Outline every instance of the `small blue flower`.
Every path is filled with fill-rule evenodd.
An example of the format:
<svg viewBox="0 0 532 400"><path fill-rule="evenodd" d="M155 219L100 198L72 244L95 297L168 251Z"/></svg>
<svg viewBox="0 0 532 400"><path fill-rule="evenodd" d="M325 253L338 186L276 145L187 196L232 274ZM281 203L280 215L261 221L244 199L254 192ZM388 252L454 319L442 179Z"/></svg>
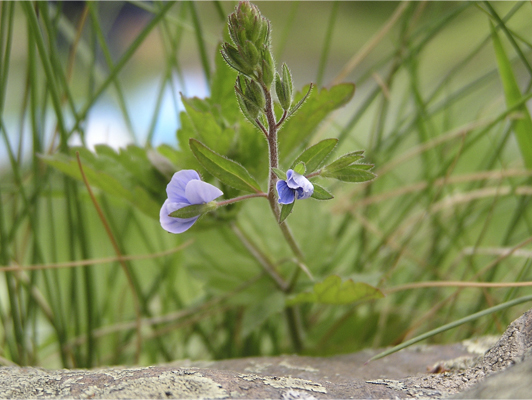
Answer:
<svg viewBox="0 0 532 400"><path fill-rule="evenodd" d="M199 174L193 170L182 170L175 173L167 187L166 191L168 197L164 203L160 211L160 221L162 228L169 232L177 234L186 231L195 223L199 216L184 219L168 216L173 212L187 206L208 203L224 194L221 190L208 183L201 181Z"/></svg>
<svg viewBox="0 0 532 400"><path fill-rule="evenodd" d="M287 179L278 181L276 185L279 197L278 203L283 204L290 204L297 200L305 199L309 197L313 194L314 188L311 182L307 178L291 169L286 172Z"/></svg>

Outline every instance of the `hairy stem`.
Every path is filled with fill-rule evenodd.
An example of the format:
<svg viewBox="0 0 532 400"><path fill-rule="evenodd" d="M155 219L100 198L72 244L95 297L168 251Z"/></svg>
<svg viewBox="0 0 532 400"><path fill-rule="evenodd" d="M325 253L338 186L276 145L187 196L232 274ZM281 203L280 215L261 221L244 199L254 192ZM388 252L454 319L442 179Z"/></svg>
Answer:
<svg viewBox="0 0 532 400"><path fill-rule="evenodd" d="M268 140L270 172L268 191L268 201L277 222L280 218L280 209L277 200L276 189L277 177L273 169L279 167L278 151L277 134L279 126L286 117L286 112L279 123L277 123L274 112L273 101L271 94L266 86L262 85L265 96L266 103L264 109L268 125ZM286 308L285 313L294 351L299 352L303 349L303 343L300 319L300 309L296 306ZM304 265L304 258L303 254L291 232L287 224L284 222L280 224L280 228L288 244L298 260L300 264ZM285 293L289 293L292 290L293 284L286 288Z"/></svg>
<svg viewBox="0 0 532 400"><path fill-rule="evenodd" d="M266 197L267 199L268 195L266 193L260 192L262 193L257 193L246 195L241 196L230 199L225 200L218 202L217 203L218 206L223 206L228 205L233 203L251 198L260 197Z"/></svg>
<svg viewBox="0 0 532 400"><path fill-rule="evenodd" d="M280 213L279 206L277 203L277 198L275 190L276 188L277 177L272 168L278 168L278 156L277 133L277 126L273 106L273 102L270 91L264 86L263 87L266 101L265 112L268 124L268 138L270 173L268 189L268 199L273 213L277 221L279 221Z"/></svg>

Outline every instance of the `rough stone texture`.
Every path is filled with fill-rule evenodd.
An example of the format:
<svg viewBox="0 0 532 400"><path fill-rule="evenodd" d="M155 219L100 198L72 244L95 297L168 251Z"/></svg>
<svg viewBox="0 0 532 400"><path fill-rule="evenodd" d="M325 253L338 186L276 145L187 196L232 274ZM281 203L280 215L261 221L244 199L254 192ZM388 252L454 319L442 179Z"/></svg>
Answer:
<svg viewBox="0 0 532 400"><path fill-rule="evenodd" d="M453 396L467 398L528 397L532 396L532 323L532 310L512 323L499 340L487 338L444 346L422 346L412 347L366 365L363 364L378 351L374 350L326 358L290 356L237 359L212 362L197 362L181 361L165 365L143 368L106 368L91 370L47 370L36 368L0 367L0 398L206 398L210 399L231 398L272 398L285 400L335 398L439 398Z"/></svg>

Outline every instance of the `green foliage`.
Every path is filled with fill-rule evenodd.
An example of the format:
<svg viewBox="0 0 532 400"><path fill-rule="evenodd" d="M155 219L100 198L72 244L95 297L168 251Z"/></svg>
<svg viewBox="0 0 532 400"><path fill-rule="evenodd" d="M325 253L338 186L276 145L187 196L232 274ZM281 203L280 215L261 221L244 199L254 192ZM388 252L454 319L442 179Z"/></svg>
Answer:
<svg viewBox="0 0 532 400"><path fill-rule="evenodd" d="M338 143L337 139L332 138L323 140L307 149L297 157L293 163L291 169L297 164L301 162L305 163L307 170L307 174L316 171L322 164L327 157L334 149Z"/></svg>
<svg viewBox="0 0 532 400"><path fill-rule="evenodd" d="M353 96L355 91L355 86L352 84L340 84L327 89L323 88L307 98L311 86L307 86L295 94L295 101L300 102L305 101L305 106L285 123L282 129L279 133L279 146L282 164L292 158L292 153L307 146L315 130L324 119L333 111L343 106L349 102ZM293 108L296 109L300 107L299 103Z"/></svg>
<svg viewBox="0 0 532 400"><path fill-rule="evenodd" d="M295 201L289 204L283 204L281 208L281 211L279 219L279 223L283 223L290 214L292 213L294 205L295 205Z"/></svg>
<svg viewBox="0 0 532 400"><path fill-rule="evenodd" d="M333 172L341 170L346 167L362 159L363 159L363 151L356 151L344 155L330 164L325 167L325 171Z"/></svg>
<svg viewBox="0 0 532 400"><path fill-rule="evenodd" d="M301 175L304 175L306 172L306 167L305 162L301 161L302 162L297 163L293 169L294 171L295 172Z"/></svg>
<svg viewBox="0 0 532 400"><path fill-rule="evenodd" d="M353 183L367 182L372 180L377 176L367 169L373 169L373 165L369 164L353 164L339 170L329 171L326 167L320 175L326 177L337 179L341 181Z"/></svg>
<svg viewBox="0 0 532 400"><path fill-rule="evenodd" d="M129 146L116 152L107 145L97 145L94 153L83 147L70 148L69 155L60 153L53 156L41 156L42 160L60 171L78 180L82 180L80 171L75 154L79 153L83 168L90 185L96 187L109 194L126 200L150 217L157 219L159 215L160 202L164 197L167 180L149 161L145 150L135 146Z"/></svg>
<svg viewBox="0 0 532 400"><path fill-rule="evenodd" d="M182 219L195 217L206 213L214 210L217 208L216 203L212 202L205 204L196 204L184 207L169 214L170 216L178 218L182 218Z"/></svg>
<svg viewBox="0 0 532 400"><path fill-rule="evenodd" d="M313 181L314 191L312 195L312 198L319 200L329 200L334 198L334 197L328 190L314 182Z"/></svg>
<svg viewBox="0 0 532 400"><path fill-rule="evenodd" d="M190 139L190 147L193 153L203 167L222 182L236 189L248 192L260 192L260 188L258 184L245 168L239 164L216 153L200 142L194 139Z"/></svg>
<svg viewBox="0 0 532 400"><path fill-rule="evenodd" d="M372 300L385 297L380 290L361 282L355 282L350 279L343 282L341 278L336 275L328 276L324 281L315 284L312 291L300 293L287 301L288 305L293 305L303 303L315 303L333 305L339 305Z"/></svg>

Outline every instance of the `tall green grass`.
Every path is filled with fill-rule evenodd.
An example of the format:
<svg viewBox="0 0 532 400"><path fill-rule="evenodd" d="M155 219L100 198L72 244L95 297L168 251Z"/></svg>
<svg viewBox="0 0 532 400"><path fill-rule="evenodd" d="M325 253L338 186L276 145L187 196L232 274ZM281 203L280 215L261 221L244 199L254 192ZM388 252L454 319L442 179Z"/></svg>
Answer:
<svg viewBox="0 0 532 400"><path fill-rule="evenodd" d="M325 86L344 81L357 83L356 98L321 125L314 137L339 137L338 155L347 149L362 148L380 177L368 184L335 188L335 199L329 203L305 202L290 219L316 279L332 274L376 285L389 295L381 301L343 306L305 305L301 315L305 354L326 355L396 344L436 329L430 340L442 343L500 331L531 304L520 302L531 290L513 284L532 281L530 240L532 231L531 199L530 120L532 38L529 27L532 11L529 3L364 3L352 2L257 3L272 23L277 61L289 60L299 89L304 85L303 77ZM282 252L271 221L260 218L261 206L250 201L234 225L193 230L180 237L165 234L156 221L123 200L96 189L93 203L85 184L45 165L39 156L66 153L74 135L86 144L85 132L93 110L103 96L113 97L135 144L151 149L165 91L172 91L176 112L180 112L175 81L186 83L192 62L207 86L213 79L217 43L223 39L225 18L235 4L226 2L132 3L128 6L148 12L127 36L111 30L108 15L115 15L122 4L88 3L74 16L64 3L1 2L0 9L0 127L2 147L0 199L0 364L90 367L107 364L154 364L180 358L221 358L292 352L287 326L279 316L284 300L271 294L271 285L259 266L260 262L288 268L291 261L276 259ZM144 80L142 75L157 76L157 89L146 132L134 122L129 93ZM459 321L461 326L444 332L439 328ZM514 306L500 311L503 302ZM493 306L496 312L482 313Z"/></svg>

